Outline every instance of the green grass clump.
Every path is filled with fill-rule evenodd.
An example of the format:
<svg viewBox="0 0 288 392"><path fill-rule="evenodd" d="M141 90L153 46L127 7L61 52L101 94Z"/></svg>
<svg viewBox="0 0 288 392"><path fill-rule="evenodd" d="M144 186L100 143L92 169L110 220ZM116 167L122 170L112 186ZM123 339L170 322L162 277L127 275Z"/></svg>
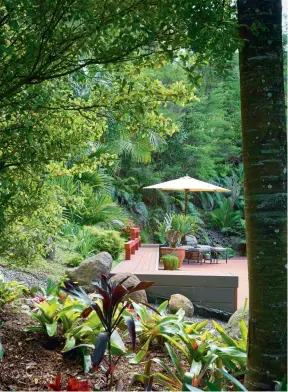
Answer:
<svg viewBox="0 0 288 392"><path fill-rule="evenodd" d="M174 270L178 269L179 265L179 260L177 256L170 254L169 254L161 257L161 260L164 266L164 269L169 270Z"/></svg>

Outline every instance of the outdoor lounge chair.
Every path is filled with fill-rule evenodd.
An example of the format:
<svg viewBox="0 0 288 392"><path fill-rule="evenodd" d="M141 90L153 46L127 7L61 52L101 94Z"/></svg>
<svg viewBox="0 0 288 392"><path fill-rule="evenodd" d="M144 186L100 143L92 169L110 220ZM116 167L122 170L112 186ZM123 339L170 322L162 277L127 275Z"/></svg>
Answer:
<svg viewBox="0 0 288 392"><path fill-rule="evenodd" d="M200 255L201 253L202 260L208 260L212 263L212 258L211 247L208 245L199 245L195 236L190 236L186 235L185 238L185 243L184 247L187 253L187 258L185 253L185 259L190 260L189 257L191 251L196 252L198 251Z"/></svg>
<svg viewBox="0 0 288 392"><path fill-rule="evenodd" d="M205 260L209 260L211 262L218 263L218 254L222 252L226 254L226 264L228 260L227 251L227 249L223 247L215 247L207 245L199 245L195 236L191 236L187 235L185 237L185 243L184 247L187 252L195 251L199 251L200 255L201 253L205 264ZM189 260L189 253L187 253L187 258L185 254L185 259Z"/></svg>
<svg viewBox="0 0 288 392"><path fill-rule="evenodd" d="M193 248L191 249L185 250L185 260L187 260L188 264L193 261L194 262L201 264L202 264L203 258L203 254L199 251L201 250L195 250L195 248Z"/></svg>

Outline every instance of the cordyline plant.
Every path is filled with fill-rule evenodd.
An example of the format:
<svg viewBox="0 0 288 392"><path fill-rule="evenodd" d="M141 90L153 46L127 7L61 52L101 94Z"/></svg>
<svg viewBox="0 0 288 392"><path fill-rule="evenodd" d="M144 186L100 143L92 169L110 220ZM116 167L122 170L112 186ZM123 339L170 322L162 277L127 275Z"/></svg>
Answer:
<svg viewBox="0 0 288 392"><path fill-rule="evenodd" d="M123 283L130 277L127 277L117 284L117 282L111 282L109 277L102 275L100 281L91 282L96 286L98 293L95 297L102 300L102 310L98 303L94 302L78 284L74 282L64 282L62 290L73 297L85 302L89 306L81 315L86 318L92 311L96 312L103 326L104 331L99 333L97 337L97 341L92 359L93 366L98 369L103 360L107 366L104 370L111 389L113 381L113 374L117 364L122 355L119 355L115 360L113 359L111 342L112 336L123 319L126 322L129 334L131 338L133 350L135 349L136 339L135 323L132 317L123 315L124 310L129 307L131 303L129 300L125 300L128 294L146 289L154 284L154 282L141 282L135 286L124 288ZM108 352L108 358L104 357L107 348Z"/></svg>

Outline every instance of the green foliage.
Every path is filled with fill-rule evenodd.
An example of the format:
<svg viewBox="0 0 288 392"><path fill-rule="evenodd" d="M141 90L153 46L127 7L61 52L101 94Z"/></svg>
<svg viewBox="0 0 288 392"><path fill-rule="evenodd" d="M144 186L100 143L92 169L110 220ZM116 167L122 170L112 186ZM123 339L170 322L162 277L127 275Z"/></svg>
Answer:
<svg viewBox="0 0 288 392"><path fill-rule="evenodd" d="M108 228L117 227L121 227L125 218L125 213L112 199L107 190L111 181L109 182L108 177L99 172L90 175L86 173L81 179L76 179L70 176L64 176L59 179L54 181L54 184L60 186L64 200L63 207L65 207L64 214L68 220L77 225L93 224Z"/></svg>
<svg viewBox="0 0 288 392"><path fill-rule="evenodd" d="M163 148L166 136L174 133L177 127L170 116L162 114L162 108L172 103L182 105L195 99L193 89L187 89L181 80L175 78L171 83L166 84L149 76L146 70L163 66L175 56L195 82L199 78L196 69L207 60L226 63L236 49L235 7L229 3L221 5L211 1L205 6L189 1L169 1L163 5L161 1L151 2L146 0L135 6L133 1L97 1L97 6L92 2L69 1L57 4L47 1L42 11L38 12L38 0L28 6L19 0L15 0L12 6L8 1L1 5L2 13L0 55L1 149L0 153L1 193L0 216L1 221L0 252L7 258L29 262L45 255L47 240L56 235L63 223L62 208L67 206L60 188L55 189L54 180L66 175L80 177L84 173L93 175L101 168L118 167L119 159L128 158L141 163L151 161L154 152ZM85 203L81 205L79 217L81 224L115 224L104 217L109 209L114 216L117 212L106 193L94 197L86 188L87 193ZM209 28L202 28L203 15L208 22ZM145 211L145 205L140 203L141 209ZM99 204L105 206L105 214ZM195 54L191 62L191 51Z"/></svg>
<svg viewBox="0 0 288 392"><path fill-rule="evenodd" d="M225 199L221 204L219 208L216 209L211 212L211 221L212 225L218 227L222 232L226 229L232 228L237 222L240 222L241 216L241 212L239 211L234 211L231 205L231 203L229 199Z"/></svg>
<svg viewBox="0 0 288 392"><path fill-rule="evenodd" d="M150 242L150 238L149 234L146 231L142 230L140 232L141 243L144 244L146 244Z"/></svg>
<svg viewBox="0 0 288 392"><path fill-rule="evenodd" d="M190 86L200 101L194 100L183 108L174 102L160 109L163 114L173 119L180 129L169 138L166 138L165 143L160 150L156 150L152 155L152 163L144 167L128 159L122 160L119 172L117 172L117 185L120 193L119 202L133 211L135 205L143 201L148 208L148 213L141 223L148 227L151 232L159 231L158 225L162 222L166 212L182 213L184 209L184 192L170 192L141 190L142 186L153 184L188 174L193 177L208 181L232 190L230 200L235 210L243 210L243 173L241 161L241 126L238 60L236 56L222 73L210 64L199 68L200 83L196 91L195 85ZM221 205L223 198L223 194L217 193L189 193L188 206L188 211L194 218L198 218L199 226L203 225L203 221L210 221L203 211L212 211ZM150 78L161 80L167 87L178 79L187 83L187 73L175 62L156 70L148 70ZM166 243L165 237L157 232L154 239L158 242ZM124 191L121 181L126 183Z"/></svg>
<svg viewBox="0 0 288 392"><path fill-rule="evenodd" d="M15 301L19 300L25 293L29 291L27 287L23 284L19 282L15 281L10 282L6 282L2 280L0 275L0 309L5 306L5 304Z"/></svg>
<svg viewBox="0 0 288 392"><path fill-rule="evenodd" d="M204 387L205 390L222 390L225 384L232 383L236 390L246 390L242 384L235 377L246 374L246 351L247 331L243 331L243 339L238 342L229 337L219 325L214 322L214 325L221 336L219 337L207 330L203 330L205 323L199 324L195 323L189 326L181 325L175 337L171 338L165 345L170 357L173 367L172 368L159 358L150 359L146 364L145 370L144 374L139 374L134 376L132 382L139 381L147 385L154 382L170 390L179 390L188 391L200 386ZM162 371L157 371L151 374L151 366L154 361ZM174 345L185 359L185 364L178 356L173 347ZM188 373L186 371L187 367L190 369Z"/></svg>
<svg viewBox="0 0 288 392"><path fill-rule="evenodd" d="M30 313L32 318L41 325L33 327L28 327L24 329L27 332L41 332L45 334L51 338L57 336L58 333L57 328L58 327L57 314L61 306L59 303L52 302L48 302L44 300L37 305L36 311Z"/></svg>
<svg viewBox="0 0 288 392"><path fill-rule="evenodd" d="M185 235L194 235L198 229L198 225L197 221L194 217L187 215L188 216L183 215L173 214L166 214L162 223L158 225L158 231L157 233L162 243L167 242L170 246L174 248L184 239Z"/></svg>
<svg viewBox="0 0 288 392"><path fill-rule="evenodd" d="M117 259L123 251L124 247L124 240L121 238L120 233L114 230L104 230L100 228L93 226L85 226L84 230L85 230L91 235L93 243L94 248L100 252L105 251L111 254L113 259Z"/></svg>
<svg viewBox="0 0 288 392"><path fill-rule="evenodd" d="M82 314L86 307L83 303L67 297L61 293L58 285L56 290L48 287L45 291L46 295L45 297L37 295L31 298L35 308L28 315L40 325L25 328L25 332L42 332L51 342L57 338L59 343L64 341L63 353L67 353L73 350L81 359L85 372L88 372L91 367L91 358L89 349L94 348L97 334L101 331L101 322L97 315L89 315L85 321L83 321Z"/></svg>
<svg viewBox="0 0 288 392"><path fill-rule="evenodd" d="M83 227L79 231L76 235L75 238L76 242L75 251L79 253L83 258L86 258L96 253L97 253L97 249L95 245L95 235L90 231Z"/></svg>
<svg viewBox="0 0 288 392"><path fill-rule="evenodd" d="M131 364L137 364L143 360L149 349L152 342L155 341L159 344L164 345L164 342L172 338L179 330L179 324L184 322L184 311L182 310L178 311L176 315L167 315L166 312L168 301L164 301L155 311L147 309L147 307L141 304L132 303L133 308L130 312L134 319L136 327L136 332L139 336L140 340L143 345L140 350L130 361Z"/></svg>
<svg viewBox="0 0 288 392"><path fill-rule="evenodd" d="M72 224L73 225L65 225L62 229L63 236L68 240L67 249L70 249L71 253L67 256L65 256L65 264L69 263L71 258L75 258L75 262L81 262L81 259L77 258L77 252L83 259L103 251L109 252L115 260L117 259L123 251L124 247L124 240L121 236L120 232L113 230L107 230L97 226L80 226Z"/></svg>
<svg viewBox="0 0 288 392"><path fill-rule="evenodd" d="M161 262L163 263L164 267L164 269L170 270L174 270L178 269L179 265L179 260L177 256L168 254L161 257Z"/></svg>
<svg viewBox="0 0 288 392"><path fill-rule="evenodd" d="M109 358L105 361L108 367L106 370L103 365L102 367L105 371L107 377L107 381L110 380L109 384L110 390L113 382L113 374L119 360L126 352L125 346L117 330L121 323L125 320L132 343L133 351L136 344L135 321L129 316L124 316L123 313L129 305L129 301L124 302L124 298L130 293L139 291L147 288L154 284L153 282L141 282L135 286L125 288L123 284L127 278L119 283L111 282L109 277L102 275L100 282L94 282L97 289L98 294L94 295L94 298L98 298L102 300L102 307L90 298L82 288L75 283L65 281L63 289L66 293L79 300L85 303L89 307L81 314L87 317L91 312L95 312L101 321L102 326L104 331L99 333L97 337L97 341L92 359L93 365L98 368L102 362L107 348ZM115 354L118 358L114 359Z"/></svg>
<svg viewBox="0 0 288 392"><path fill-rule="evenodd" d="M282 391L287 391L287 383L286 374L283 378L283 380L281 382L277 381L276 384L280 387L278 387L279 389L277 390Z"/></svg>
<svg viewBox="0 0 288 392"><path fill-rule="evenodd" d="M83 257L80 255L74 254L76 255L71 255L66 261L66 265L73 268L79 266L83 260Z"/></svg>

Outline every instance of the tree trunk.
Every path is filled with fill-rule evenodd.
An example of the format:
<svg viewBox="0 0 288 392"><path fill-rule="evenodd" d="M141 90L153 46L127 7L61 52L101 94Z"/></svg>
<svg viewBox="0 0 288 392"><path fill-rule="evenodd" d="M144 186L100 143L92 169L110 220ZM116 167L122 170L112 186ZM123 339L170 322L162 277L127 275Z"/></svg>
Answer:
<svg viewBox="0 0 288 392"><path fill-rule="evenodd" d="M275 380L282 380L286 372L287 353L286 349L287 323L287 266L286 255L287 243L286 220L287 203L286 188L286 131L281 22L281 0L238 0L238 18L241 38L245 40L240 53L240 69L244 178L245 200L245 213L247 232L247 244L249 283L249 307L248 368L257 372L246 375L245 384L249 390L274 390Z"/></svg>

